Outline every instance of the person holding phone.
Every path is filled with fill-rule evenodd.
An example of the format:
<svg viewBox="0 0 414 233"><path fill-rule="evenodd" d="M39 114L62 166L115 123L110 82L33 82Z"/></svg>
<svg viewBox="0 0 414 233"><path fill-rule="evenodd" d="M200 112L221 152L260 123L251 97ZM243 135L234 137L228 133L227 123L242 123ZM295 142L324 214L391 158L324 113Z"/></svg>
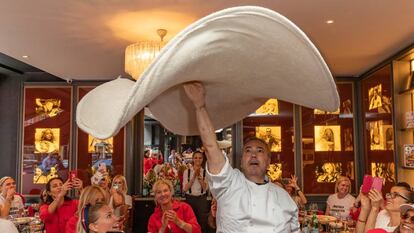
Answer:
<svg viewBox="0 0 414 233"><path fill-rule="evenodd" d="M201 233L201 230L191 206L186 203L177 200L173 200L172 196L174 192L174 188L172 184L169 180L160 179L155 182L153 186L153 191L155 195L154 200L155 198L156 206L154 212L150 217L148 224L148 232L155 233L173 232L176 233Z"/></svg>
<svg viewBox="0 0 414 233"><path fill-rule="evenodd" d="M82 182L79 178L74 178L71 182L69 178L65 183L60 176L56 178L52 178L46 185L46 190L47 194L46 203L40 207L40 217L44 224L45 228L48 233L65 233L65 229L66 223L75 213L77 209L78 201L70 199L67 195L68 191L73 188L78 190L82 189Z"/></svg>
<svg viewBox="0 0 414 233"><path fill-rule="evenodd" d="M393 232L400 224L401 217L400 214L400 206L404 204L413 204L414 200L414 193L408 183L404 182L400 182L391 188L390 192L385 194L385 201L381 192L375 189L370 190L367 195L363 194L361 196L361 211L358 218L356 229L357 233L362 233L375 228L380 228L385 230L388 232Z"/></svg>
<svg viewBox="0 0 414 233"><path fill-rule="evenodd" d="M126 181L126 178L122 175L117 175L112 179L112 183L111 190L110 189L111 196L109 202L109 206L113 208L114 210L114 214L118 217L127 217L126 214L127 216L128 209L132 208L132 198L131 196L127 194L128 188Z"/></svg>
<svg viewBox="0 0 414 233"><path fill-rule="evenodd" d="M325 214L328 215L334 216L341 219L346 219L350 216L350 212L355 202L355 198L350 194L351 190L351 182L349 178L344 176L340 176L337 180L335 186L335 193L330 195L327 200L327 206Z"/></svg>
<svg viewBox="0 0 414 233"><path fill-rule="evenodd" d="M0 217L3 218L7 218L8 216L19 217L20 217L23 212L24 208L23 200L20 196L16 194L16 185L15 181L12 177L6 176L0 179Z"/></svg>

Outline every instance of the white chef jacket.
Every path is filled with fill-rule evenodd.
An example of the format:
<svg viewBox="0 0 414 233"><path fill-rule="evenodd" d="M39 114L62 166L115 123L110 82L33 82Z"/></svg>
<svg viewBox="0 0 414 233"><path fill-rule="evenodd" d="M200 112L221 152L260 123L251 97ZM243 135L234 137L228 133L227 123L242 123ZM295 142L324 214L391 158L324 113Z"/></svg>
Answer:
<svg viewBox="0 0 414 233"><path fill-rule="evenodd" d="M219 174L215 175L211 174L206 165L207 175L211 193L217 200L217 213L216 217L217 229L217 233L243 232L248 233L299 232L298 211L297 206L293 200L285 190L271 183L262 185L258 185L250 181L237 169L233 169L230 165L227 158L225 156L226 162Z"/></svg>

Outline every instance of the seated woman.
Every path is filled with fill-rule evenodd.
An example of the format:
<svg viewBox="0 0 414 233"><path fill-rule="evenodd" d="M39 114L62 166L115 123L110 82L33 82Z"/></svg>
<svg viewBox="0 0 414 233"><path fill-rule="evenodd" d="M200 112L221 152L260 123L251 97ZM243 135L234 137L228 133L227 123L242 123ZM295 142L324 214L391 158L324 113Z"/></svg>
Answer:
<svg viewBox="0 0 414 233"><path fill-rule="evenodd" d="M76 213L72 216L66 224L66 233L75 233L80 231L82 229L76 229L77 224L81 213L81 211L86 205L90 205L93 206L98 203L102 203L106 204L108 202L106 198L105 191L100 187L96 185L92 185L83 189L79 198L79 201Z"/></svg>
<svg viewBox="0 0 414 233"><path fill-rule="evenodd" d="M82 181L77 178L73 178L73 183L69 180L64 183L62 179L59 177L57 178L53 178L46 183L46 188L47 194L46 203L40 207L40 219L44 222L45 228L48 233L65 233L65 226L67 221L74 215L77 210L78 200L72 200L66 196L68 191L73 188L80 190L82 187Z"/></svg>
<svg viewBox="0 0 414 233"><path fill-rule="evenodd" d="M0 179L0 217L3 218L7 218L8 216L19 217L23 213L24 207L23 201L21 197L20 196L16 194L16 184L14 179L10 177L7 176Z"/></svg>
<svg viewBox="0 0 414 233"><path fill-rule="evenodd" d="M117 217L113 213L112 209L106 204L99 203L92 206L87 204L81 211L81 217L78 222L77 228L79 229L76 233L105 233L111 231L117 222Z"/></svg>
<svg viewBox="0 0 414 233"><path fill-rule="evenodd" d="M361 211L357 222L356 231L362 233L375 228L381 228L388 232L393 232L400 224L400 206L404 204L412 204L414 201L414 193L406 182L400 182L391 188L390 193L385 194L385 202L381 192L374 189L371 189L367 195L361 195Z"/></svg>
<svg viewBox="0 0 414 233"><path fill-rule="evenodd" d="M285 189L289 194L298 206L298 209L304 209L307 202L307 200L304 194L299 187L297 183L297 177L294 175L292 175L291 179L289 179L288 183L285 185L284 186Z"/></svg>
<svg viewBox="0 0 414 233"><path fill-rule="evenodd" d="M201 229L197 221L193 211L187 203L171 199L174 192L173 186L170 181L166 180L160 179L153 184L153 191L155 195L155 201L157 205L154 211L149 220L148 225L148 232L155 233L162 233L167 232L182 233L186 232L187 233L201 233Z"/></svg>
<svg viewBox="0 0 414 233"><path fill-rule="evenodd" d="M335 189L335 193L330 195L327 200L327 206L325 214L337 217L342 219L346 219L350 215L350 211L353 206L355 202L355 198L350 194L351 190L351 182L349 178L344 176L339 176L336 182Z"/></svg>

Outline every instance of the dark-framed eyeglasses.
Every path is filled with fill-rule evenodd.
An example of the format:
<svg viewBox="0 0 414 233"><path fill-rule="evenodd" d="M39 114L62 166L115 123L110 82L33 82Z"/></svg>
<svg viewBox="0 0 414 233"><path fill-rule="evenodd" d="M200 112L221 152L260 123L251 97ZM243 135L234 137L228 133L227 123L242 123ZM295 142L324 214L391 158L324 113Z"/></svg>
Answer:
<svg viewBox="0 0 414 233"><path fill-rule="evenodd" d="M414 224L414 215L411 215L411 216L407 213L401 215L401 219L406 220L408 219L410 223Z"/></svg>
<svg viewBox="0 0 414 233"><path fill-rule="evenodd" d="M393 193L386 193L385 196L387 199L394 199L398 196L402 198L407 201L410 201L408 198L396 192L391 192Z"/></svg>

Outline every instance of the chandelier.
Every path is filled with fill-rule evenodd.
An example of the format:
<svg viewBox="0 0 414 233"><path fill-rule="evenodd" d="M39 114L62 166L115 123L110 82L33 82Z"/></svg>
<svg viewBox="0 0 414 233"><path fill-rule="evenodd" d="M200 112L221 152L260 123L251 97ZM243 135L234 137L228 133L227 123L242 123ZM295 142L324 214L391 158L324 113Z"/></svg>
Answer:
<svg viewBox="0 0 414 233"><path fill-rule="evenodd" d="M159 53L161 49L164 45L163 39L167 33L167 29L158 29L157 32L160 38L160 41L143 41L129 45L125 51L125 72L131 75L135 79L137 80L146 68L155 58Z"/></svg>

